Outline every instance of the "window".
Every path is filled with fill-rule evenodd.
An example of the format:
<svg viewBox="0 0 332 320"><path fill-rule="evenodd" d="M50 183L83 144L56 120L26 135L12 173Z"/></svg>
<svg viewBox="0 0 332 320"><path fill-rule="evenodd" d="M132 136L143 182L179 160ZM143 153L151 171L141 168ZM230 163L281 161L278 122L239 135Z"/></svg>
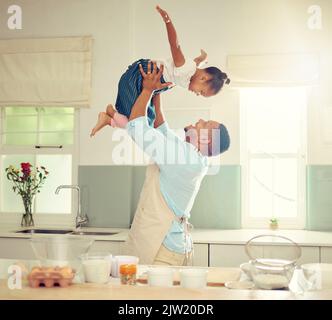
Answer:
<svg viewBox="0 0 332 320"><path fill-rule="evenodd" d="M241 117L241 149L243 212L243 227L267 227L271 218L277 218L281 227L288 228L304 228L305 199L306 127L305 121L306 117L306 107L307 103L306 92L305 88L259 88L251 89L242 89L240 93Z"/></svg>
<svg viewBox="0 0 332 320"><path fill-rule="evenodd" d="M11 165L19 167L21 162L29 162L35 166L45 166L50 173L43 186L40 193L36 195L33 208L34 213L41 214L63 214L67 215L73 213L71 194L70 190L63 190L59 195L55 195L55 190L58 185L76 183L77 179L76 166L77 161L76 157L77 153L76 133L77 127L77 111L73 108L48 107L44 108L18 107L6 107L0 109L1 113L0 164L1 173L0 196L0 209L1 213L21 213L24 211L22 202L18 195L13 192L11 182L6 179L5 172L5 168Z"/></svg>

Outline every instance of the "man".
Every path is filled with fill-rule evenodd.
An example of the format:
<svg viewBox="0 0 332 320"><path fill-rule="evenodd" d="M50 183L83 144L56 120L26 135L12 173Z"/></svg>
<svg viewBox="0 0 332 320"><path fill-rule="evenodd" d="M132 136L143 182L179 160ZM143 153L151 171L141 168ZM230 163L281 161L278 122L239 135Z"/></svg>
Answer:
<svg viewBox="0 0 332 320"><path fill-rule="evenodd" d="M219 122L199 120L196 124L185 127L186 137L185 141L182 140L169 129L162 112L159 99L155 102L156 112L156 117L153 128L148 125L147 118L147 106L155 90L161 89L171 84L161 84L160 80L163 70L163 65L157 73L157 63L153 63L153 71L149 62L147 74L140 65L140 70L143 77L143 90L133 106L126 129L134 141L151 157L155 164L148 167L145 180L134 219L125 244L124 253L139 256L141 264L186 265L190 263L192 256L193 245L188 229L188 220L193 203L203 178L207 174L208 164L207 157L217 155L227 150L230 143L227 129Z"/></svg>

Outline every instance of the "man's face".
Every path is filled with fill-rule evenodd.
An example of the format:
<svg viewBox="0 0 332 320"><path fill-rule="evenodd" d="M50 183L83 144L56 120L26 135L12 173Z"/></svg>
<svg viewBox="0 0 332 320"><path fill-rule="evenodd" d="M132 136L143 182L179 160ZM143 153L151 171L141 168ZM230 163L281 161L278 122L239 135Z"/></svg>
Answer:
<svg viewBox="0 0 332 320"><path fill-rule="evenodd" d="M202 119L201 119L194 124L188 125L188 126L184 128L186 136L186 141L191 143L195 145L195 146L199 146L199 142L210 140L212 136L212 129L218 129L220 125L218 122L211 120L206 121Z"/></svg>

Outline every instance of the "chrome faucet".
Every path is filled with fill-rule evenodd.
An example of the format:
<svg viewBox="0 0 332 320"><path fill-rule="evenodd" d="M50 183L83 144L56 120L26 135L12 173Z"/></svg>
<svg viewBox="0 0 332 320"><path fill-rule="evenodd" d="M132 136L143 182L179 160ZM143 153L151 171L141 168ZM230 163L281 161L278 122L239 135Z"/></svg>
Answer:
<svg viewBox="0 0 332 320"><path fill-rule="evenodd" d="M81 227L88 222L88 219L87 215L82 215L81 209L80 194L80 187L77 185L61 185L56 188L55 194L59 194L59 191L62 189L72 189L77 190L78 194L77 201L78 201L77 208L77 213L75 221L76 221L76 229Z"/></svg>

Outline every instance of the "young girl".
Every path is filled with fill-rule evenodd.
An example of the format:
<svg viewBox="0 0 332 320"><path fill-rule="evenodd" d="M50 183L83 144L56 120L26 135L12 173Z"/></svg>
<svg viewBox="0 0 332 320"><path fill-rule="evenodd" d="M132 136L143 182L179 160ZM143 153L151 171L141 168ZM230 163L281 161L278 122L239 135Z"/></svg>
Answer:
<svg viewBox="0 0 332 320"><path fill-rule="evenodd" d="M209 97L216 95L221 89L225 83L229 85L230 81L227 74L214 67L210 67L203 69L199 68L207 58L207 54L202 49L200 56L191 61L185 59L179 44L175 28L167 12L157 6L156 8L164 21L167 29L168 37L172 55L172 59L161 61L157 61L157 67L164 66L164 71L161 79L161 83L172 83L188 90L198 95ZM132 107L140 94L142 89L142 77L139 68L140 63L146 73L149 59L140 59L132 64L122 76L119 82L117 99L115 105L117 110L115 110L112 105L107 106L106 112L99 113L97 124L92 130L90 137L94 136L100 129L107 125L115 127L125 128L128 122ZM170 85L168 87L155 91L148 107L148 113L147 111L149 125L152 127L155 119L155 104L160 93L170 89Z"/></svg>

